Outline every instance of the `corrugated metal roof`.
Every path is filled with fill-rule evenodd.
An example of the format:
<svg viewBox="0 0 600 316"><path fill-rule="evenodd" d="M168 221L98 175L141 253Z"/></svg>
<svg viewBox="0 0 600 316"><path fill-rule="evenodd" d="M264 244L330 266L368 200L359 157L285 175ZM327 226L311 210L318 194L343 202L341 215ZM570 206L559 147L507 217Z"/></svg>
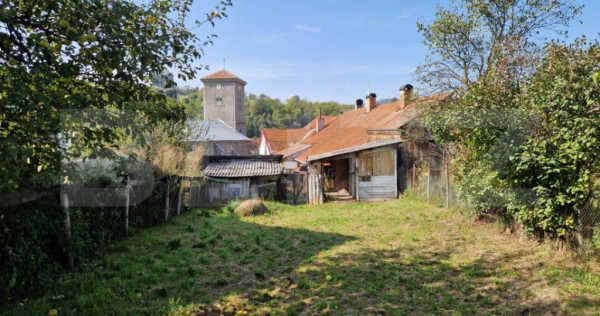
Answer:
<svg viewBox="0 0 600 316"><path fill-rule="evenodd" d="M189 120L187 125L190 130L190 134L187 140L192 141L250 141L250 138L238 132L222 121L214 120Z"/></svg>
<svg viewBox="0 0 600 316"><path fill-rule="evenodd" d="M282 170L281 160L282 156L280 155L272 155L270 156L213 156L209 157L209 163L203 172L206 176L218 178L242 178L264 176L272 176L281 174Z"/></svg>

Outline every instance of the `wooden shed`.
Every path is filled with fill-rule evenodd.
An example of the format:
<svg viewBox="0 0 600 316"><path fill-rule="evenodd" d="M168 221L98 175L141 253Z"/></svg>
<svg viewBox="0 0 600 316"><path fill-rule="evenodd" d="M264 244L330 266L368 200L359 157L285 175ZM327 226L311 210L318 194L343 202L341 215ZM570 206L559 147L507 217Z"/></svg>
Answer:
<svg viewBox="0 0 600 316"><path fill-rule="evenodd" d="M208 159L208 164L204 171L204 176L209 179L208 200L212 203L217 202L221 203L237 199L263 198L276 197L279 193L279 183L282 172L282 156L278 155L264 156L210 156Z"/></svg>

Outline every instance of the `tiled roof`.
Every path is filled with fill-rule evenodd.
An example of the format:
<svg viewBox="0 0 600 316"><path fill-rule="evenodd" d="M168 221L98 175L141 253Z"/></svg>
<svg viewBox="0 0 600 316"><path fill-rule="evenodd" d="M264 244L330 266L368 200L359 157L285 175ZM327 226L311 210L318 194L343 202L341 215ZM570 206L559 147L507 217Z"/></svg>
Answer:
<svg viewBox="0 0 600 316"><path fill-rule="evenodd" d="M246 82L238 77L234 75L230 72L224 69L209 75L202 78L201 79L202 81L211 80L231 80L240 82L244 84L246 84Z"/></svg>
<svg viewBox="0 0 600 316"><path fill-rule="evenodd" d="M311 145L303 144L296 144L277 152L275 152L275 154L280 155L282 155L284 159L291 156L294 158L301 154L303 151L311 147Z"/></svg>
<svg viewBox="0 0 600 316"><path fill-rule="evenodd" d="M303 127L303 129L312 129L316 128L316 123L318 119L318 117L314 119L313 120ZM325 126L329 125L330 122L334 119L338 117L339 116L323 116L321 117L325 119L324 124L325 122Z"/></svg>
<svg viewBox="0 0 600 316"><path fill-rule="evenodd" d="M337 119L331 121L328 127L319 132L308 137L301 142L302 144L311 145L312 147L305 151L296 159L302 162L306 162L308 156L315 156L342 149L362 145L368 142L367 130L376 129L398 129L413 119L417 114L415 108L420 106L438 103L448 97L452 93L444 93L419 99L408 104L406 108L402 110L399 109L399 102L390 103L379 105L368 114L365 108L360 108L342 113Z"/></svg>
<svg viewBox="0 0 600 316"><path fill-rule="evenodd" d="M271 128L267 129L263 129L262 133L266 138L270 146L272 152L277 152L296 144L304 138L310 131L305 129L284 129Z"/></svg>
<svg viewBox="0 0 600 316"><path fill-rule="evenodd" d="M188 137L188 141L250 141L250 139L244 135L238 132L225 123L219 120L189 120L187 123L188 128L190 128L190 133Z"/></svg>
<svg viewBox="0 0 600 316"><path fill-rule="evenodd" d="M242 178L264 176L271 176L278 175L282 172L281 157L280 155L274 155L270 156L213 156L209 157L209 163L204 172L205 176L220 178Z"/></svg>

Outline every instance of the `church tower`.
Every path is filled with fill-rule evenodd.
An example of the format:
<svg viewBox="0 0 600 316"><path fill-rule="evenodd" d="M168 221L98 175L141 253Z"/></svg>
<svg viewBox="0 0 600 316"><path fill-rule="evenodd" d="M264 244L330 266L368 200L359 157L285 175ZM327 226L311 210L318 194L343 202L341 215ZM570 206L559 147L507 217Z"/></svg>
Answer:
<svg viewBox="0 0 600 316"><path fill-rule="evenodd" d="M240 133L245 134L246 125L245 116L245 88L246 82L224 69L200 79L204 85L204 120L221 120L228 125Z"/></svg>

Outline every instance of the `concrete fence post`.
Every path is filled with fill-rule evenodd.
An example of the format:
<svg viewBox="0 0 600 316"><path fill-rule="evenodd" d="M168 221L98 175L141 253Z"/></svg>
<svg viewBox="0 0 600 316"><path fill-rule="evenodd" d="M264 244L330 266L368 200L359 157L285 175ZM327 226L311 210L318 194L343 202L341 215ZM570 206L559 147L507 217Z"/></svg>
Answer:
<svg viewBox="0 0 600 316"><path fill-rule="evenodd" d="M183 181L181 176L179 176L178 179L177 183L178 185L178 191L177 210L177 216L179 216L181 212L182 196L182 191Z"/></svg>
<svg viewBox="0 0 600 316"><path fill-rule="evenodd" d="M69 200L67 192L61 192L61 204L63 208L64 212L64 217L65 227L67 235L67 245L66 249L68 264L68 269L72 271L74 270L74 260L73 256L71 252L72 246L72 240L71 223L69 205Z"/></svg>
<svg viewBox="0 0 600 316"><path fill-rule="evenodd" d="M129 212L130 204L131 184L129 176L128 174L126 177L126 190L125 211L125 217L124 221L125 231L125 235L128 236L129 228Z"/></svg>
<svg viewBox="0 0 600 316"><path fill-rule="evenodd" d="M165 207L165 221L167 221L169 217L169 206L170 185L170 176L167 176L167 186L166 190Z"/></svg>

